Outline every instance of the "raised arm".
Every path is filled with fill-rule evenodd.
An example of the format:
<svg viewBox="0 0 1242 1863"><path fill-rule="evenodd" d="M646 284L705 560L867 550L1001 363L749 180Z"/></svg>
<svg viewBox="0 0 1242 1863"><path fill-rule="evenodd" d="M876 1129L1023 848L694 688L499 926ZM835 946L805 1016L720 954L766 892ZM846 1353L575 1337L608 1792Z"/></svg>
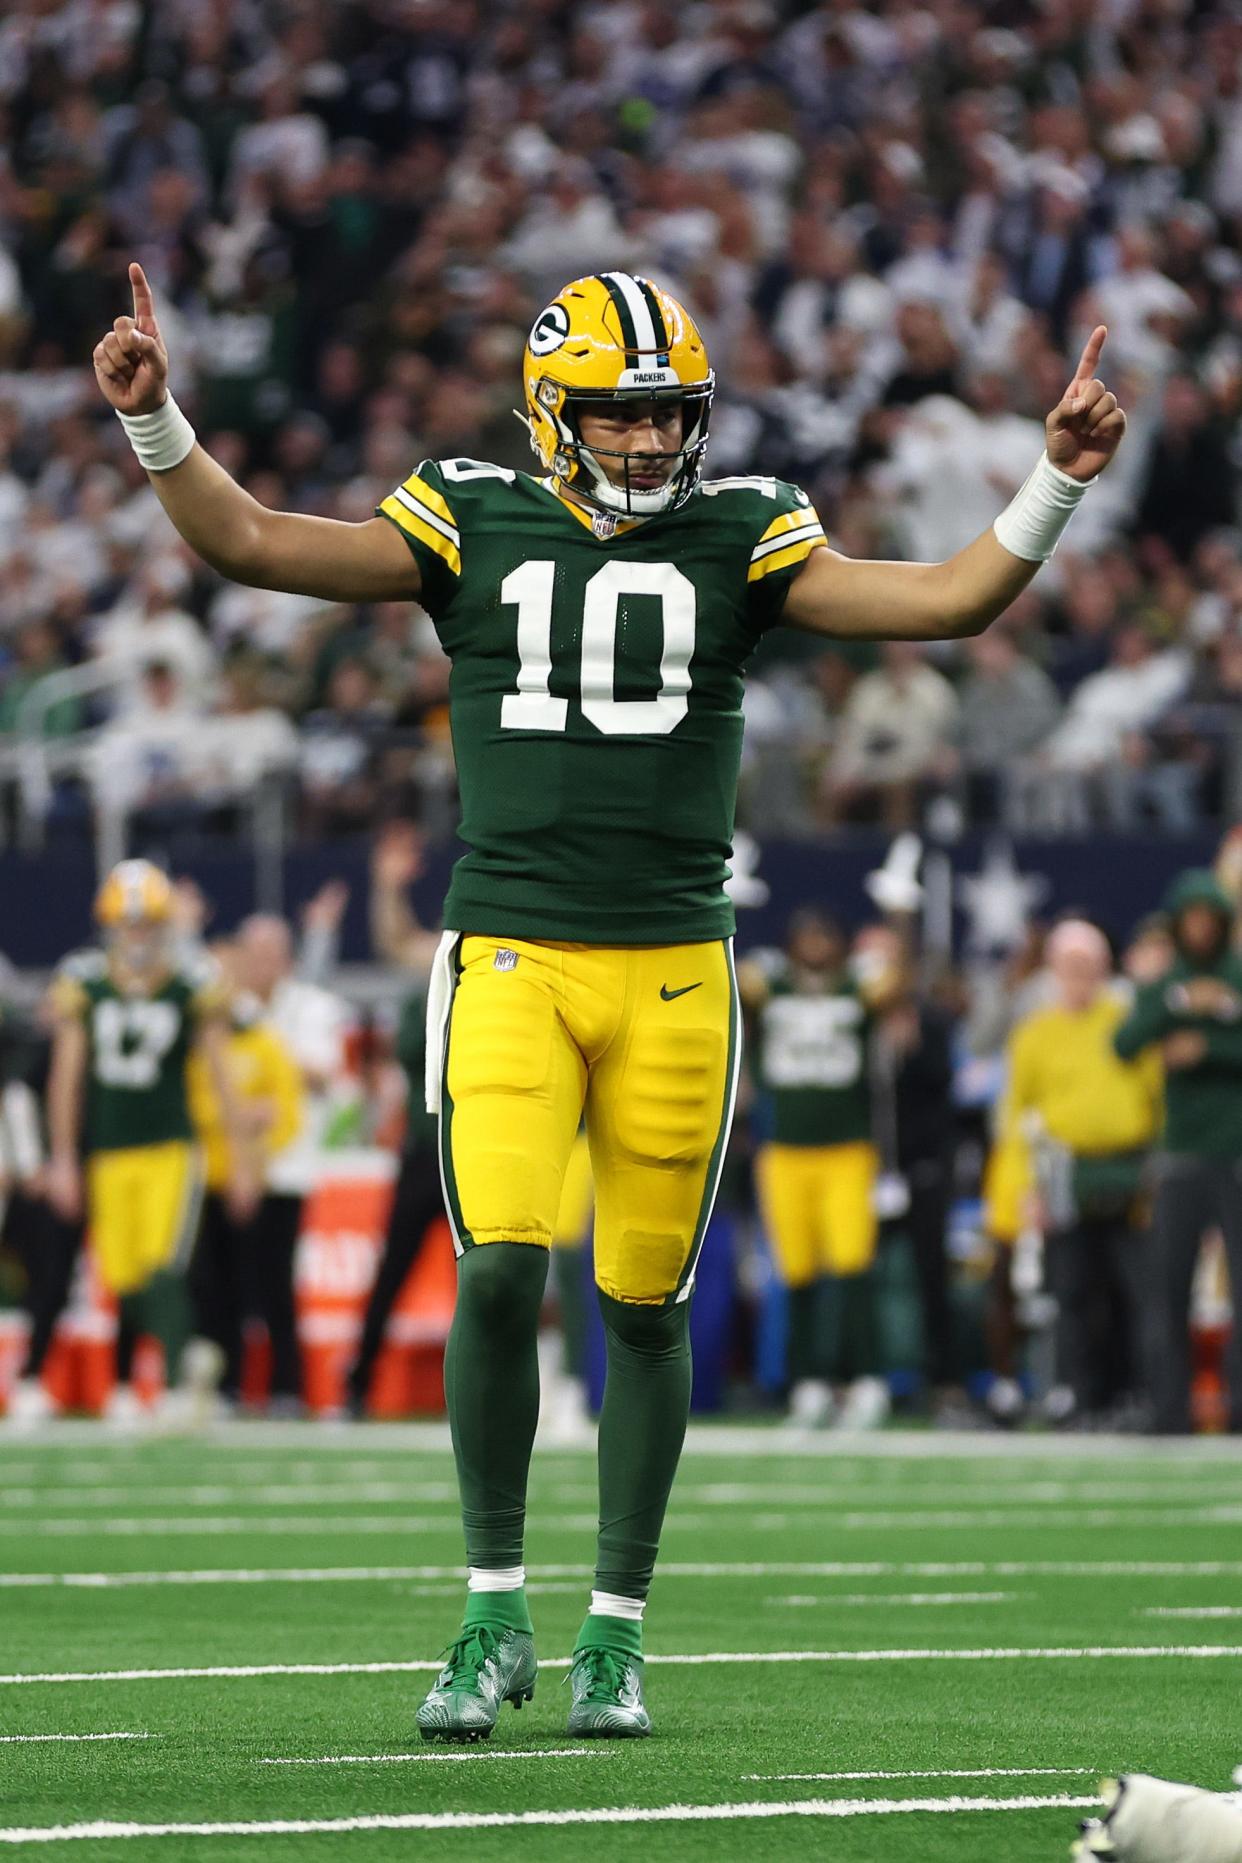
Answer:
<svg viewBox="0 0 1242 1863"><path fill-rule="evenodd" d="M152 485L180 535L211 567L238 583L347 602L418 597L420 583L418 566L398 531L381 516L355 523L266 509L243 488L196 442L177 463L165 469L147 465ZM120 316L95 349L93 359L98 382L105 399L122 417L159 416L153 440L184 422L167 392L168 354L158 328L152 292L140 264L129 265L134 316Z"/></svg>
<svg viewBox="0 0 1242 1863"><path fill-rule="evenodd" d="M944 563L854 560L822 547L813 551L790 588L782 618L787 625L834 637L929 640L958 638L981 633L1023 590L1049 555L1083 492L1113 456L1125 432L1125 417L1114 396L1094 374L1107 332L1101 325L1089 337L1070 385L1046 422L1046 451L1030 478L995 525Z"/></svg>
<svg viewBox="0 0 1242 1863"><path fill-rule="evenodd" d="M379 833L371 858L371 941L377 953L387 961L422 974L429 973L439 940L437 933L421 926L410 901L409 888L422 872L422 842L419 833L408 823L394 822Z"/></svg>

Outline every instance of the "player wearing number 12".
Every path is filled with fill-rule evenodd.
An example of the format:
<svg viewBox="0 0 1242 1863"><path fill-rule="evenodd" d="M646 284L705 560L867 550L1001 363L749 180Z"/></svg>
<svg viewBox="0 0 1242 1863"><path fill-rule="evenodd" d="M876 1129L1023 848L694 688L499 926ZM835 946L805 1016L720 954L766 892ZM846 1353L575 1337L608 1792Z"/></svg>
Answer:
<svg viewBox="0 0 1242 1863"><path fill-rule="evenodd" d="M523 363L524 409L540 471L529 476L462 459L421 464L362 525L264 510L207 455L166 390L168 360L142 269L130 266L135 306L96 347L96 375L178 530L216 569L243 582L346 601L417 598L430 610L451 663L450 705L467 846L445 904L446 933L431 990L429 1097L441 1103L441 1158L460 1256L457 1306L446 1364L446 1391L462 1497L469 1584L465 1621L417 1718L426 1738L486 1738L504 1701L529 1698L537 1674L523 1563L527 1474L538 1411L537 1321L562 1180L580 1117L585 1117L596 1189L595 1263L609 1359L599 1436L600 1522L594 1592L574 1650L569 1731L581 1735L645 1734L641 1620L690 1403L688 1304L732 1110L739 1037L725 881L740 747L742 670L760 636L779 621L828 636L938 640L980 632L1028 582L1120 439L1125 419L1093 371L1106 333L1096 329L1047 428L1048 451L997 526L944 564L857 563L833 551L799 490L766 480L702 480L714 379L691 315L653 282L615 271L571 282L534 321Z"/></svg>

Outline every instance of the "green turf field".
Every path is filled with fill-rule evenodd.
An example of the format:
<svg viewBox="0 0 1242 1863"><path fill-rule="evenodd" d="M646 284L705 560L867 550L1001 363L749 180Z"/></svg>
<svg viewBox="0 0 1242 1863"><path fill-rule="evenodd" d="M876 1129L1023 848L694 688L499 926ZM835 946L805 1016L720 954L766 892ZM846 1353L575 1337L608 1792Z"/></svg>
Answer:
<svg viewBox="0 0 1242 1863"><path fill-rule="evenodd" d="M583 1451L542 1451L534 1483L528 1557L543 1674L532 1706L505 1713L489 1749L425 1748L412 1737L412 1710L460 1613L459 1547L450 1454L439 1429L286 1427L225 1430L205 1442L122 1442L80 1425L0 1443L0 1854L55 1856L51 1828L119 1825L69 1852L95 1863L235 1859L552 1858L786 1858L798 1851L844 1863L1030 1863L1063 1858L1101 1772L1143 1768L1224 1789L1242 1753L1242 1445L887 1435L861 1447L823 1438L800 1447L776 1430L698 1430L684 1461L647 1625L652 1740L571 1748L563 1733L565 1661L586 1600L593 1529L593 1458Z"/></svg>

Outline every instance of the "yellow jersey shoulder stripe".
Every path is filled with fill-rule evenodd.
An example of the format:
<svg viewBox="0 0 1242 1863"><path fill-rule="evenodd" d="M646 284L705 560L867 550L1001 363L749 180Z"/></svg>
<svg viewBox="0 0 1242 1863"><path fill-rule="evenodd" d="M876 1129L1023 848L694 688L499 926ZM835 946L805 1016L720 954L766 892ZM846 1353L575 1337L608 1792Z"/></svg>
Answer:
<svg viewBox="0 0 1242 1863"><path fill-rule="evenodd" d="M750 564L747 580L752 583L771 573L794 565L806 559L815 549L827 546L827 539L817 525L813 530L791 540L778 539L768 553Z"/></svg>
<svg viewBox="0 0 1242 1863"><path fill-rule="evenodd" d="M403 484L401 489L409 494L438 517L456 529L457 521L445 497L416 471Z"/></svg>
<svg viewBox="0 0 1242 1863"><path fill-rule="evenodd" d="M459 540L445 534L445 527L436 528L428 517L411 504L404 503L396 492L383 500L378 509L409 537L418 542L442 559L455 576L461 575L461 557Z"/></svg>
<svg viewBox="0 0 1242 1863"><path fill-rule="evenodd" d="M815 511L808 504L797 509L782 513L772 520L759 539L760 546L791 531L797 530L807 524L818 524L819 520Z"/></svg>
<svg viewBox="0 0 1242 1863"><path fill-rule="evenodd" d="M431 506L403 485L397 488L392 495L404 508L420 518L460 548L460 532L455 523L443 517Z"/></svg>

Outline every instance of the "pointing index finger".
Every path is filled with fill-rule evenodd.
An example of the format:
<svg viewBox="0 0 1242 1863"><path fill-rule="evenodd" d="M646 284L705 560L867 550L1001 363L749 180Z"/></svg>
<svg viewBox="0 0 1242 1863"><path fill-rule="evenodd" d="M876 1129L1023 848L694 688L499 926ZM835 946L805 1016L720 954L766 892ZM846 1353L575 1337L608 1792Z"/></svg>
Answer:
<svg viewBox="0 0 1242 1863"><path fill-rule="evenodd" d="M132 262L128 269L133 296L134 317L140 329L148 334L153 333L155 320L153 295L142 267L136 262Z"/></svg>
<svg viewBox="0 0 1242 1863"><path fill-rule="evenodd" d="M1071 391L1092 378L1094 374L1107 334L1106 326L1100 325L1094 328L1085 345L1076 369L1071 387Z"/></svg>

